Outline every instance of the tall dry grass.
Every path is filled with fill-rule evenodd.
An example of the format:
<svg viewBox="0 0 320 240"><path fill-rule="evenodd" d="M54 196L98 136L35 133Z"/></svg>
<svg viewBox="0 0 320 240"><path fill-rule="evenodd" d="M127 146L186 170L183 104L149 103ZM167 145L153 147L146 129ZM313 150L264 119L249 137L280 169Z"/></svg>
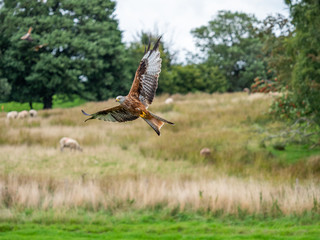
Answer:
<svg viewBox="0 0 320 240"><path fill-rule="evenodd" d="M3 207L16 209L27 208L46 210L51 209L72 209L81 207L89 210L114 209L125 209L132 208L136 209L155 208L160 206L164 208L178 208L182 210L193 210L222 211L227 214L237 214L240 209L249 213L274 214L284 214L301 213L315 208L320 195L320 186L312 182L301 185L297 184L292 185L282 184L275 185L268 182L264 182L251 179L245 180L233 177L219 177L212 179L204 178L187 180L180 176L165 177L138 175L133 176L123 175L111 176L91 179L84 176L78 179L55 179L42 176L32 177L9 175L0 179L0 201Z"/></svg>
<svg viewBox="0 0 320 240"><path fill-rule="evenodd" d="M221 211L228 213L236 213L241 209L250 213L287 214L314 209L320 200L319 175L320 157L314 157L291 165L280 162L265 149L258 148L259 136L256 131L259 126L264 124L276 126L282 123L271 121L266 114L271 98L264 95L239 94L203 94L173 95L174 103L170 105L163 104L166 96L157 98L149 110L177 124L173 126L165 125L162 129L162 134L159 138L144 121L140 120L122 124L99 121L82 122L86 117L81 114L80 109L84 109L89 113L114 105L114 101L91 103L75 108L40 111L37 119L5 121L5 114L0 115L0 190L0 209L63 209L82 208L94 210L104 209L151 208L163 207L198 210ZM60 138L65 136L75 138L83 148L83 152L60 151L58 143ZM204 146L213 150L212 158L203 159L198 153ZM296 178L302 182L297 185Z"/></svg>

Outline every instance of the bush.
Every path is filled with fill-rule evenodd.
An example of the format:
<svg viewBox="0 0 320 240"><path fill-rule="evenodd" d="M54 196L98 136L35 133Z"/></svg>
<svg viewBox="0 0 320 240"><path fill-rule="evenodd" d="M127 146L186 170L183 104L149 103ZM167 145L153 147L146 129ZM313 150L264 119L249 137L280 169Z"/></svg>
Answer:
<svg viewBox="0 0 320 240"><path fill-rule="evenodd" d="M296 104L295 95L291 92L287 92L281 91L285 93L280 96L276 98L275 99L272 104L269 111L271 113L278 118L283 119L289 119L294 120L301 117L309 116L312 112L309 105L306 101L304 101L299 105ZM300 106L305 106L303 107L298 107Z"/></svg>

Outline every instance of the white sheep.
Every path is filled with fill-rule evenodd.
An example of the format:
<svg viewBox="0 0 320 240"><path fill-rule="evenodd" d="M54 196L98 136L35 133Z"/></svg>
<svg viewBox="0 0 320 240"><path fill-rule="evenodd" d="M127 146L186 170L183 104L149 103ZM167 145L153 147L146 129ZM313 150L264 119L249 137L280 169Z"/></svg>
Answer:
<svg viewBox="0 0 320 240"><path fill-rule="evenodd" d="M7 113L7 118L8 120L17 118L18 114L18 112L16 111L12 111Z"/></svg>
<svg viewBox="0 0 320 240"><path fill-rule="evenodd" d="M22 119L27 118L29 114L28 111L24 110L18 113L18 119Z"/></svg>
<svg viewBox="0 0 320 240"><path fill-rule="evenodd" d="M37 115L37 111L33 109L32 108L29 112L30 117L36 117Z"/></svg>
<svg viewBox="0 0 320 240"><path fill-rule="evenodd" d="M244 87L243 92L246 92L249 96L250 94L250 89L249 88L245 88Z"/></svg>
<svg viewBox="0 0 320 240"><path fill-rule="evenodd" d="M210 157L211 155L211 150L208 148L203 148L202 150L201 148L200 155L206 158Z"/></svg>
<svg viewBox="0 0 320 240"><path fill-rule="evenodd" d="M60 139L60 150L63 151L65 147L66 148L70 148L70 150L77 150L82 151L82 149L77 141L71 138L65 137L64 137Z"/></svg>
<svg viewBox="0 0 320 240"><path fill-rule="evenodd" d="M167 98L165 101L165 104L172 104L173 102L173 98L169 98L171 97Z"/></svg>

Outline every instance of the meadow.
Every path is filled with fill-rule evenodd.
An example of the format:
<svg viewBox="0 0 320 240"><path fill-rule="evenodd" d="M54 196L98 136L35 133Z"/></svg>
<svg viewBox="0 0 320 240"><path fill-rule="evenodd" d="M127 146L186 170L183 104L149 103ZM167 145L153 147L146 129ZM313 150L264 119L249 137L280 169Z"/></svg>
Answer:
<svg viewBox="0 0 320 240"><path fill-rule="evenodd" d="M222 94L200 94L173 95L174 103L164 104L167 95L157 97L149 110L173 122L174 126L166 125L162 128L160 137L141 119L126 123L110 123L96 120L85 122L86 116L81 115L81 109L91 113L116 104L113 99L105 102L91 102L65 109L40 110L38 118L7 121L3 111L0 116L0 239L25 239L51 235L53 239L75 239L81 237L99 239L182 239L184 235L189 239L262 239L315 239L320 235L320 182L320 148L308 150L306 146L289 145L284 152L273 148L274 143L260 144L267 135L285 128L285 123L274 119L268 112L272 96L260 94L248 95L244 93ZM60 151L59 139L66 136L77 139L84 152ZM212 155L206 159L198 153L204 146L212 150Z"/></svg>

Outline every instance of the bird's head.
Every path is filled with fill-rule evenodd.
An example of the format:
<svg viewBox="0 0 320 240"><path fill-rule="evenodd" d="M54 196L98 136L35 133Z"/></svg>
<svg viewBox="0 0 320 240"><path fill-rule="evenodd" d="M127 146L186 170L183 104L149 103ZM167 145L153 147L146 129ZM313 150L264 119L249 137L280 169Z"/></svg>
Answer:
<svg viewBox="0 0 320 240"><path fill-rule="evenodd" d="M119 102L121 104L125 101L125 97L123 96L119 96L116 98L116 102Z"/></svg>

